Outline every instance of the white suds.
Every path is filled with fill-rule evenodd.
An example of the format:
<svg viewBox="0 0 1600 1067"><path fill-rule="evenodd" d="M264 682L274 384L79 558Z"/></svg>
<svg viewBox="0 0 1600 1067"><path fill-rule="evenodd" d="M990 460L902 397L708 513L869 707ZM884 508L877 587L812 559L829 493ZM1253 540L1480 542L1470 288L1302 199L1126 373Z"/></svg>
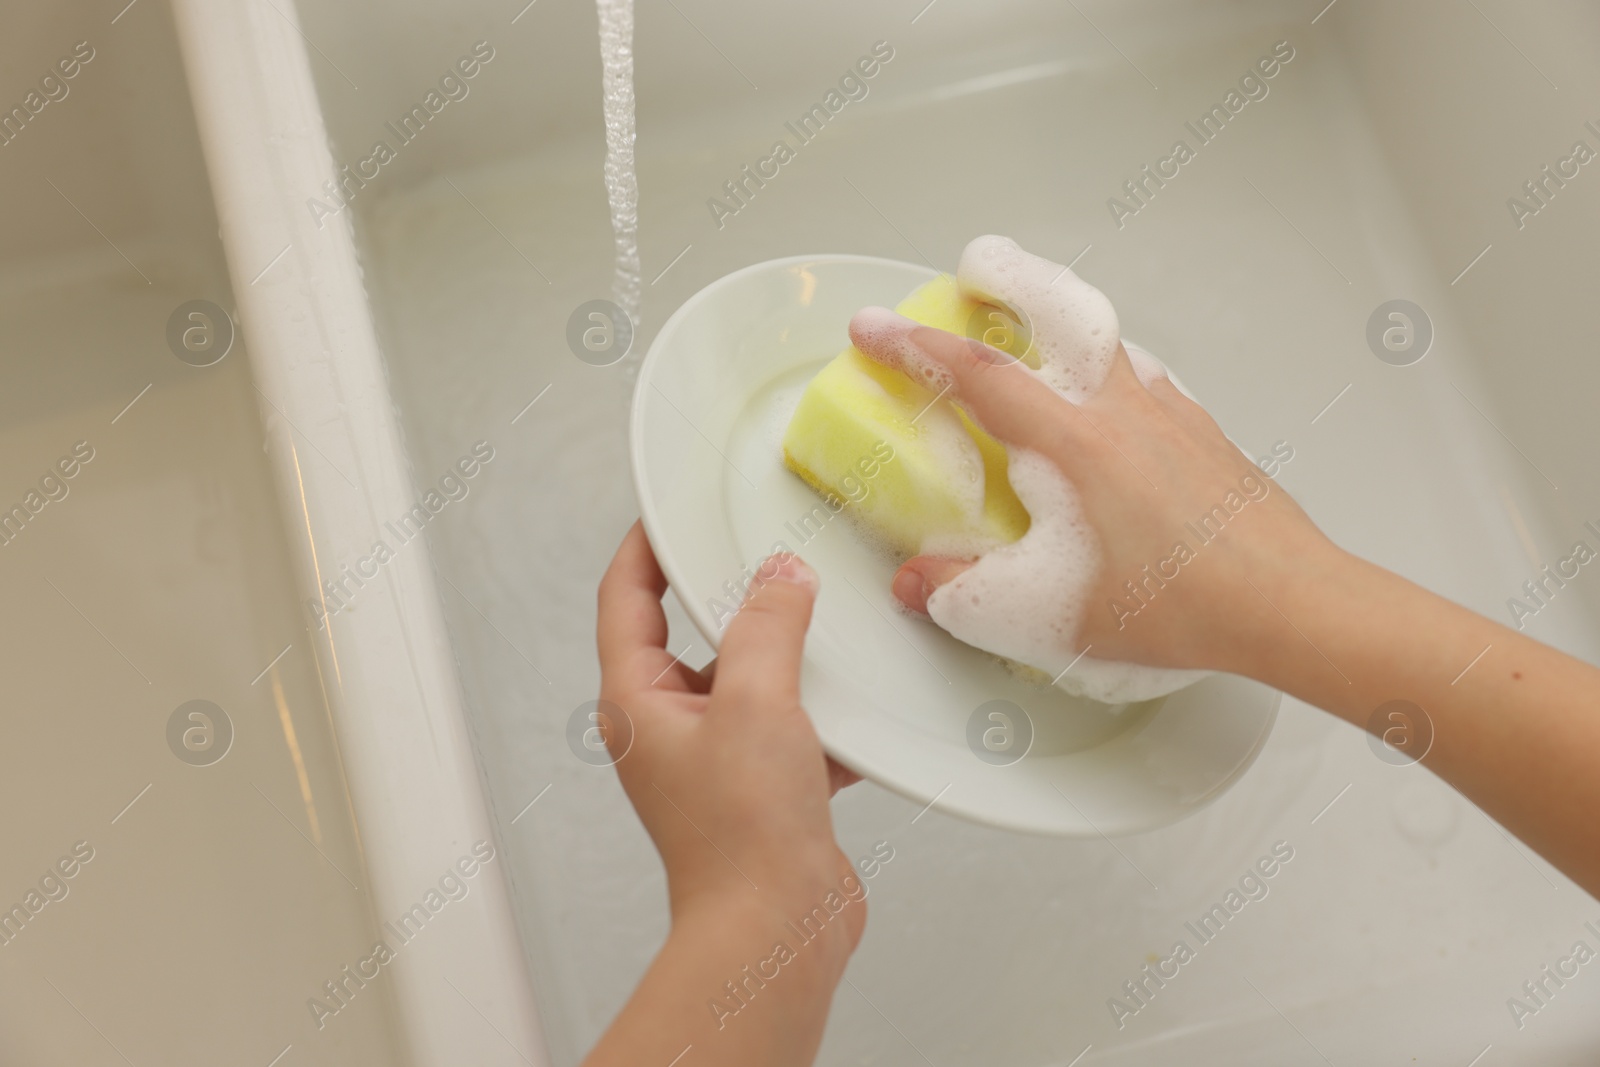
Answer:
<svg viewBox="0 0 1600 1067"><path fill-rule="evenodd" d="M866 308L851 323L851 335L863 352L871 350L875 358L925 387L929 401L915 417L918 445L935 455L935 467L946 475L946 485L961 513L966 534L932 531L917 549L917 554L957 557L976 556L998 545L997 539L974 533L982 527L986 496L985 472L983 455L954 404L937 399L954 385L949 370L922 353L909 339L906 330L916 322L886 309Z"/></svg>
<svg viewBox="0 0 1600 1067"><path fill-rule="evenodd" d="M1074 641L1103 558L1095 533L1085 519L1075 489L1056 465L1039 454L1007 445L1010 481L1032 522L1022 540L984 552L972 567L933 593L926 604L933 620L957 638L986 651L1042 670L1070 693L1109 703L1134 702L1167 694L1203 678L1207 672L1160 669L1082 656ZM1117 315L1106 297L1063 266L1027 253L1006 237L986 236L970 242L962 256L956 279L965 295L1001 305L1026 318L1041 365L1036 375L1069 401L1083 400L1097 391L1113 363L1121 337ZM858 347L937 391L950 382L949 373L911 344L905 319L875 312L858 316L852 324ZM1165 368L1150 354L1130 349L1130 358L1142 382L1166 375Z"/></svg>
<svg viewBox="0 0 1600 1067"><path fill-rule="evenodd" d="M1027 325L1040 363L1039 377L1066 398L1077 403L1096 392L1112 365L1120 339L1120 325L1110 299L1063 266L1024 251L1012 239L998 236L984 236L972 240L963 251L957 273L958 284L964 295L1006 307Z"/></svg>

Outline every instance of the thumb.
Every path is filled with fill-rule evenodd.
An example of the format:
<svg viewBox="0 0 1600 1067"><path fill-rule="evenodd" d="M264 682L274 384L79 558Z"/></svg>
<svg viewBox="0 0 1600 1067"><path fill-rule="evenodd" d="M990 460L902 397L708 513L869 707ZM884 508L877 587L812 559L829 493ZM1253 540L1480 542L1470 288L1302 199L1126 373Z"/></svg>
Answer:
<svg viewBox="0 0 1600 1067"><path fill-rule="evenodd" d="M892 593L904 606L918 613L928 614L927 601L934 591L970 568L976 562L933 556L917 556L904 563L895 574L892 584Z"/></svg>
<svg viewBox="0 0 1600 1067"><path fill-rule="evenodd" d="M804 644L820 582L816 572L795 555L781 552L768 558L758 569L746 601L729 624L720 644L717 670L712 684L713 706L767 707L785 704L798 705Z"/></svg>

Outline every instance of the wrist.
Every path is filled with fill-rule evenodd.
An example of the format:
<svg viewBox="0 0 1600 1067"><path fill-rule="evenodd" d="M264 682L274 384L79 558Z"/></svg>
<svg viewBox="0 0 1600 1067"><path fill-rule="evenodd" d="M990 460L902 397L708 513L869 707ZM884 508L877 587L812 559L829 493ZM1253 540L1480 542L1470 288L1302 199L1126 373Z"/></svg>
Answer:
<svg viewBox="0 0 1600 1067"><path fill-rule="evenodd" d="M744 899L720 898L702 900L674 915L668 941L694 945L699 952L710 946L723 964L722 984L707 994L735 1010L760 998L771 1009L781 1007L782 1014L798 1022L816 1011L825 1013L859 937L847 924L849 909L864 910L864 903L852 902L839 915L830 915L824 906L812 911L754 899L758 894L747 892Z"/></svg>
<svg viewBox="0 0 1600 1067"><path fill-rule="evenodd" d="M1308 536L1272 554L1255 559L1242 575L1244 583L1235 600L1234 625L1227 628L1224 647L1219 656L1220 668L1290 692L1307 669L1330 667L1311 631L1341 625L1349 611L1335 599L1355 595L1368 565L1313 530Z"/></svg>
<svg viewBox="0 0 1600 1067"><path fill-rule="evenodd" d="M797 884L753 890L746 882L734 887L692 894L672 903L672 937L710 937L749 956L753 971L773 969L755 967L756 961L774 959L785 975L799 976L802 984L820 983L831 994L861 936L866 912L866 886L849 871L834 879L816 878Z"/></svg>
<svg viewBox="0 0 1600 1067"><path fill-rule="evenodd" d="M742 891L708 887L690 894L675 888L670 934L624 1011L586 1063L600 1065L673 1062L690 1045L701 1063L802 1067L813 1062L852 941L844 927L847 911L809 933L804 922L788 926L789 905L778 902L776 890L757 891L744 883ZM849 904L859 915L865 903Z"/></svg>

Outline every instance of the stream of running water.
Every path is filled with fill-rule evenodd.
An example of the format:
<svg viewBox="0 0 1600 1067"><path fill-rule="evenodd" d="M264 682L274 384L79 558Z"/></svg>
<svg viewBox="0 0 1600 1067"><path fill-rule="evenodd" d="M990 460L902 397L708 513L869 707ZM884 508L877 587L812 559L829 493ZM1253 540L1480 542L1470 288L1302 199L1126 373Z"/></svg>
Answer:
<svg viewBox="0 0 1600 1067"><path fill-rule="evenodd" d="M633 43L634 15L633 0L596 0L599 17L599 32L603 71L603 108L607 148L604 166L604 179L608 195L614 244L615 267L612 290L614 299L631 321L635 343L623 361L631 379L642 355L637 342L642 294L642 279L638 245L638 190L634 153L636 133L633 73Z"/></svg>

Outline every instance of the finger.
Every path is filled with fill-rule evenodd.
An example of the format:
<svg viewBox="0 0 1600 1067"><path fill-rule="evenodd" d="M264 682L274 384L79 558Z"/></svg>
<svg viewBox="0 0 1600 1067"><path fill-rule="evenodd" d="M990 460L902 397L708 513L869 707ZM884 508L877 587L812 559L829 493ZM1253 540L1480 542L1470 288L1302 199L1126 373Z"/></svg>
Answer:
<svg viewBox="0 0 1600 1067"><path fill-rule="evenodd" d="M1174 409L1184 406L1199 407L1172 380L1166 366L1152 354L1137 345L1130 345L1125 342L1120 346L1120 353L1126 360L1131 371L1148 392L1168 407Z"/></svg>
<svg viewBox="0 0 1600 1067"><path fill-rule="evenodd" d="M865 355L910 377L937 393L950 393L983 428L1006 443L1039 450L1045 448L1063 425L1071 422L1071 405L1013 357L982 343L927 326L883 308L870 307L858 312L851 320L849 331L853 343Z"/></svg>
<svg viewBox="0 0 1600 1067"><path fill-rule="evenodd" d="M598 599L597 639L603 686L608 682L632 688L652 663L656 672L664 670L671 658L665 649L669 626L660 600L668 586L641 524L636 522L624 539L599 586ZM653 673L642 680L648 684Z"/></svg>
<svg viewBox="0 0 1600 1067"><path fill-rule="evenodd" d="M718 660L714 658L696 673L699 680L697 692L708 693L715 682Z"/></svg>
<svg viewBox="0 0 1600 1067"><path fill-rule="evenodd" d="M1145 393L1153 393L1165 386L1172 388L1164 366L1139 348L1129 349L1119 343L1112 355L1103 380L1089 403L1098 402L1102 404L1142 398Z"/></svg>
<svg viewBox="0 0 1600 1067"><path fill-rule="evenodd" d="M713 709L724 702L734 705L799 705L799 678L805 638L819 582L815 572L795 555L782 553L770 557L758 570L751 594L729 625L721 644L712 702Z"/></svg>
<svg viewBox="0 0 1600 1067"><path fill-rule="evenodd" d="M907 609L927 615L927 600L938 587L953 579L972 566L974 562L931 556L919 556L907 561L897 570L892 583L892 593Z"/></svg>
<svg viewBox="0 0 1600 1067"><path fill-rule="evenodd" d="M1150 395L1160 401L1162 412L1191 433L1221 432L1215 423L1200 405L1177 386L1164 364L1142 348L1124 344L1121 349L1129 368Z"/></svg>
<svg viewBox="0 0 1600 1067"><path fill-rule="evenodd" d="M1131 346L1124 343L1119 346L1119 355L1127 360L1130 368L1140 383L1153 393L1159 390L1169 389L1178 392L1170 380L1166 367L1153 355L1136 345Z"/></svg>
<svg viewBox="0 0 1600 1067"><path fill-rule="evenodd" d="M670 649L666 649L667 665L651 672L645 681L654 688L697 695L707 695L711 688L701 672L680 661L672 663ZM646 657L653 662L662 658L653 648Z"/></svg>
<svg viewBox="0 0 1600 1067"><path fill-rule="evenodd" d="M1070 401L1079 402L1098 391L1118 348L1119 327L1116 313L1106 295L1062 265L1026 251L1010 238L987 234L973 239L963 250L956 274L958 288L963 296L1005 308L1010 316L1022 323L1038 356L1040 377Z"/></svg>

